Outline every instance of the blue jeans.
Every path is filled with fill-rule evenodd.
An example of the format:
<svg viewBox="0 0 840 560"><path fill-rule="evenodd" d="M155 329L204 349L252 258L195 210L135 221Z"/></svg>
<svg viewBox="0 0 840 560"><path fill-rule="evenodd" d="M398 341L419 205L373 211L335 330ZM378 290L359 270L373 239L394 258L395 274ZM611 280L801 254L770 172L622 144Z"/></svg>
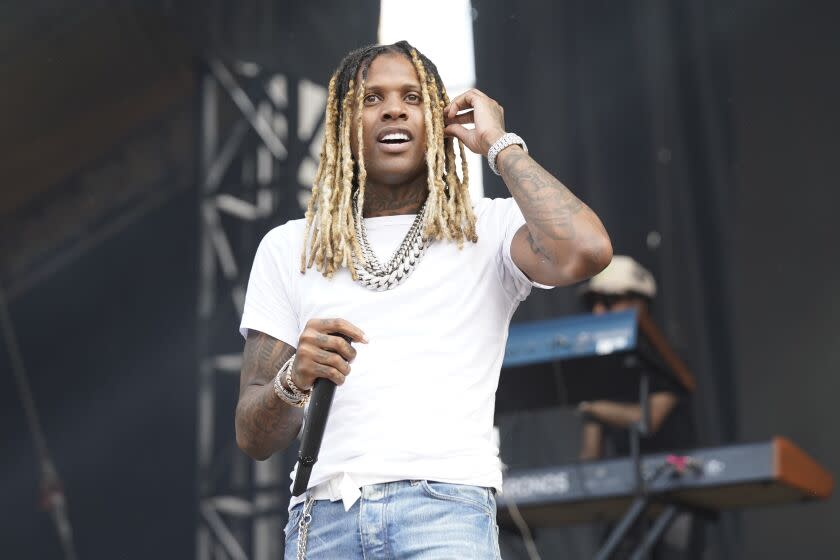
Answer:
<svg viewBox="0 0 840 560"><path fill-rule="evenodd" d="M316 500L312 508L305 557L312 560L340 560L407 559L417 560L470 559L500 559L494 492L487 488L426 481L399 481L363 487L358 501L345 513L342 501ZM285 531L286 542L285 560L295 560L298 540L298 524L302 515L304 504L297 504L290 512Z"/></svg>

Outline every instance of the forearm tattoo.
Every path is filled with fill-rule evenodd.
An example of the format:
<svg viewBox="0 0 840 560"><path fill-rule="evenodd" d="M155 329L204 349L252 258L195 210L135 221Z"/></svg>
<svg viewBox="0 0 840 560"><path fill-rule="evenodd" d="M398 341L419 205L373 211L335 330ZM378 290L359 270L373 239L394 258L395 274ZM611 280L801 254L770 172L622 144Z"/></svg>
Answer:
<svg viewBox="0 0 840 560"><path fill-rule="evenodd" d="M236 425L247 441L268 443L272 448L292 440L299 429L302 416L300 410L284 404L274 393L272 383L274 377L281 367L296 352L293 347L263 333L252 331L247 338L243 355L243 364L241 376L239 400L236 413Z"/></svg>
<svg viewBox="0 0 840 560"><path fill-rule="evenodd" d="M508 150L502 161L501 169L502 177L516 200L529 226L528 242L533 253L551 261L554 252L548 249L543 241L549 244L558 241L570 241L576 239L575 217L586 205L577 198L570 190L521 150Z"/></svg>

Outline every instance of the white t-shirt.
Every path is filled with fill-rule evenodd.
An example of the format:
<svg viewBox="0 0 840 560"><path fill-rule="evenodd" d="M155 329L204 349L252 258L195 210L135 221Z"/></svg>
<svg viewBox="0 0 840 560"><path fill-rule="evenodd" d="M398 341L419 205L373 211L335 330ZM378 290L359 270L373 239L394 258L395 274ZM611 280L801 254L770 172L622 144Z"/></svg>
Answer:
<svg viewBox="0 0 840 560"><path fill-rule="evenodd" d="M345 383L336 390L318 459L312 471L309 487L350 480L360 484L409 479L420 479L501 488L502 476L493 431L495 395L512 314L534 285L513 262L510 254L511 240L525 220L513 199L480 199L475 208L478 243L465 243L462 249L449 242L433 242L406 281L394 289L377 293L353 281L348 270L342 268L329 280L314 268L301 275L299 267L305 221L296 219L270 231L259 244L251 273L240 331L244 337L249 329L260 331L296 347L307 321L314 318L344 318L363 330L370 344L353 344L358 353ZM406 235L414 215L365 218L368 239L381 263L387 261Z"/></svg>

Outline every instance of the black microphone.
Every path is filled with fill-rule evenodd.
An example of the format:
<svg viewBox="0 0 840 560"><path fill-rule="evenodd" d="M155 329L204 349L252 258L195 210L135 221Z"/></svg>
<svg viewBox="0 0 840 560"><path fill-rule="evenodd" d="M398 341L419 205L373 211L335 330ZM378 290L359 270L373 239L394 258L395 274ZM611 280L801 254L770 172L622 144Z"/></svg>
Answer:
<svg viewBox="0 0 840 560"><path fill-rule="evenodd" d="M314 383L304 424L298 456L297 468L292 490L292 496L297 497L306 491L313 467L317 460L325 429L329 412L337 385L327 378L318 378ZM329 333L333 336L339 336L350 343L352 339L340 333Z"/></svg>

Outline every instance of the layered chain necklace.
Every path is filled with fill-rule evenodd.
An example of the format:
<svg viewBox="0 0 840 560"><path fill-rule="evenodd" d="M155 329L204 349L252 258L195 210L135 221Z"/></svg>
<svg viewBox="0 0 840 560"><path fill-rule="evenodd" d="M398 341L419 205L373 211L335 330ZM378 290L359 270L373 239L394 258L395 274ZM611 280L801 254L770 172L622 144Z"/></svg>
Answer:
<svg viewBox="0 0 840 560"><path fill-rule="evenodd" d="M358 282L367 288L376 291L383 291L392 289L404 282L414 269L424 254L429 242L423 237L423 225L427 207L426 203L421 207L404 239L385 266L380 264L368 240L361 209L358 206L358 190L353 195L353 211L355 219L355 234L366 262L364 264L354 257L353 264Z"/></svg>

